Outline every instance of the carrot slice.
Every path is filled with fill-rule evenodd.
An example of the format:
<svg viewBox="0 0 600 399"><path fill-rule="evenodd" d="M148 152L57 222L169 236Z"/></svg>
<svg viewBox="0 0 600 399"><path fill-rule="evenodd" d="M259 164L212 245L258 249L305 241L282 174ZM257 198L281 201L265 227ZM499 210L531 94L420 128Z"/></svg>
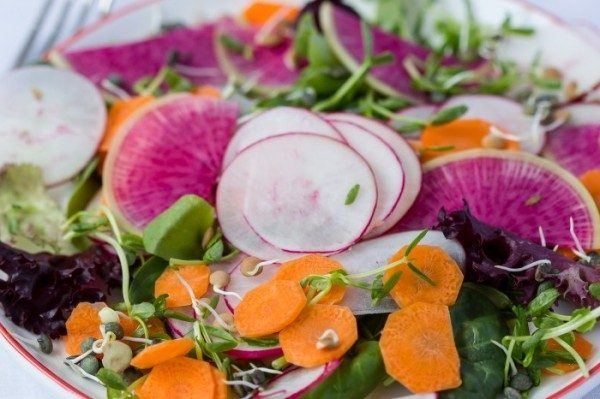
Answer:
<svg viewBox="0 0 600 399"><path fill-rule="evenodd" d="M149 346L144 349L131 360L131 366L141 369L146 369L154 367L171 359L187 354L194 346L193 340L189 338L180 338L178 339L170 340Z"/></svg>
<svg viewBox="0 0 600 399"><path fill-rule="evenodd" d="M227 379L225 374L216 368L211 366L211 370L215 384L215 399L228 399L228 388L224 381Z"/></svg>
<svg viewBox="0 0 600 399"><path fill-rule="evenodd" d="M593 348L593 344L586 339L580 334L575 334L575 340L572 346L575 350L583 359L587 361L591 356ZM579 367L576 363L572 363L560 362L553 366L552 368L560 370L564 372L569 372L574 371L579 369ZM550 339L547 343L547 349L557 351L565 351L554 339Z"/></svg>
<svg viewBox="0 0 600 399"><path fill-rule="evenodd" d="M139 109L153 101L155 97L149 96L139 96L124 100L119 100L114 102L111 107L108 114L107 123L104 135L99 147L99 152L103 157L109 150L112 142L120 126Z"/></svg>
<svg viewBox="0 0 600 399"><path fill-rule="evenodd" d="M300 11L298 7L290 6L290 5L264 1L254 1L243 11L243 18L250 24L258 26L263 25L279 12L284 12L283 19L288 22L294 22L299 14Z"/></svg>
<svg viewBox="0 0 600 399"><path fill-rule="evenodd" d="M336 270L344 269L339 262L321 255L315 254L310 254L297 259L285 262L279 267L273 279L278 280L290 280L299 282L305 277L312 275L324 275ZM339 285L333 285L328 294L321 299L320 303L331 304L339 303L343 298L347 287Z"/></svg>
<svg viewBox="0 0 600 399"><path fill-rule="evenodd" d="M281 331L279 335L280 342L286 361L301 367L314 367L342 357L354 344L358 338L356 318L348 307L328 304L317 304L308 307L293 323ZM332 330L337 338L339 343L329 348L319 348L317 344L319 340L327 330Z"/></svg>
<svg viewBox="0 0 600 399"><path fill-rule="evenodd" d="M404 386L414 393L434 392L454 388L461 386L460 367L460 362L454 340L448 307L441 304L415 303L389 315L381 335L380 346L384 363L387 373Z"/></svg>
<svg viewBox="0 0 600 399"><path fill-rule="evenodd" d="M215 393L216 385L212 370L212 366L208 363L203 361L185 357L176 357L158 365L152 369L143 385L135 391L140 399L216 399Z"/></svg>
<svg viewBox="0 0 600 399"><path fill-rule="evenodd" d="M441 125L430 125L425 128L421 136L421 161L426 162L435 158L455 152L484 147L483 140L489 133L492 125L485 121L476 119L458 119L449 123ZM511 141L506 141L503 149L519 149L518 143ZM442 149L442 147L454 147L450 149Z"/></svg>
<svg viewBox="0 0 600 399"><path fill-rule="evenodd" d="M401 271L402 275L390 293L395 302L401 307L417 302L437 303L451 305L455 303L463 280L463 275L457 263L444 251L440 247L424 245L418 245L409 253L409 261L432 280L435 285L430 284L412 270L406 263L385 271L384 281L388 281L396 272ZM398 251L389 261L390 263L399 260L404 256L407 246Z"/></svg>
<svg viewBox="0 0 600 399"><path fill-rule="evenodd" d="M589 191L597 206L600 210L600 169L596 169L585 172L580 178L581 181L588 191Z"/></svg>
<svg viewBox="0 0 600 399"><path fill-rule="evenodd" d="M67 337L66 338L66 351L68 355L76 355L81 353L80 344L89 337L98 339L103 338L100 329L101 321L98 312L107 305L101 302L95 303L81 302L74 308L66 322Z"/></svg>
<svg viewBox="0 0 600 399"><path fill-rule="evenodd" d="M307 302L306 296L299 282L288 280L272 280L264 284L260 285L248 292L235 310L234 317L235 326L241 335L245 337L256 338L270 335L279 332L293 322L302 311Z"/></svg>
<svg viewBox="0 0 600 399"><path fill-rule="evenodd" d="M167 268L155 282L155 296L157 297L167 293L166 306L169 308L187 306L191 305L192 300L187 290L180 280L177 275L178 274L189 284L196 298L200 298L207 292L209 284L210 269L206 265L201 264L197 265L187 265L181 266L176 269L171 268Z"/></svg>
<svg viewBox="0 0 600 399"><path fill-rule="evenodd" d="M193 93L197 95L211 97L220 98L221 94L220 90L216 87L208 85L204 85L198 87L194 89Z"/></svg>

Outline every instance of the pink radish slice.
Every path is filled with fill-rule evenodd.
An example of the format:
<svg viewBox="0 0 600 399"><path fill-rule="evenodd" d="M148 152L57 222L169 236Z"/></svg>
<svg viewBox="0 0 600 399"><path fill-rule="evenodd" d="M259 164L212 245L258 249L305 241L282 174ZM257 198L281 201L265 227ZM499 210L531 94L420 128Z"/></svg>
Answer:
<svg viewBox="0 0 600 399"><path fill-rule="evenodd" d="M317 114L301 108L285 107L276 107L262 112L241 125L232 139L228 147L223 160L223 167L228 166L238 153L253 144L265 138L292 132L305 132L330 137L335 139L342 140L342 137L332 125Z"/></svg>
<svg viewBox="0 0 600 399"><path fill-rule="evenodd" d="M405 232L385 235L377 238L361 242L342 252L331 257L340 262L349 274L359 273L378 268L387 264L390 257L396 253L400 248L414 240L420 231ZM391 312L398 307L390 298L384 299L376 308L372 308L370 293L362 289L348 288L342 304L348 306L356 315ZM465 254L462 246L455 241L446 239L440 231L429 231L426 236L422 239L421 244L438 246L445 250L459 265L464 266L465 260Z"/></svg>
<svg viewBox="0 0 600 399"><path fill-rule="evenodd" d="M245 360L251 360L272 358L276 358L282 356L283 352L280 346L266 347L254 347L244 343L240 343L237 347L233 349L226 352L227 355L233 358Z"/></svg>
<svg viewBox="0 0 600 399"><path fill-rule="evenodd" d="M404 188L404 173L400 162L396 154L387 143L369 131L357 125L348 122L340 121L335 121L331 123L340 133L348 144L367 161L373 172L377 186L378 199L374 214L369 229L380 226L396 207Z"/></svg>
<svg viewBox="0 0 600 399"><path fill-rule="evenodd" d="M356 114L346 113L335 113L327 116L328 120L350 122L367 130L386 142L396 154L401 164L404 173L405 181L402 195L391 214L386 218L382 224L371 229L365 236L368 238L375 237L384 233L396 224L405 214L414 202L419 192L421 185L421 165L417 156L409 144L395 131L389 127L375 120L366 118Z"/></svg>
<svg viewBox="0 0 600 399"><path fill-rule="evenodd" d="M431 104L424 104L422 105L418 105L405 108L398 112L397 115L403 117L419 119L423 120L427 120L434 115L439 111L439 106ZM391 127L395 129L399 129L404 126L410 123L407 122L391 119L389 123ZM416 138L420 135L420 131L408 134L403 134L403 137Z"/></svg>
<svg viewBox="0 0 600 399"><path fill-rule="evenodd" d="M489 150L471 150L441 157L424 165L424 179L422 188L415 204L397 226L398 230L409 230L436 225L438 213L443 206L448 211L462 209L464 199L475 216L487 223L504 228L524 238L539 242L538 227L542 228L548 245L574 246L569 230L569 217L574 218L575 232L584 248L597 248L600 244L600 217L591 196L577 179L554 163L527 153Z"/></svg>
<svg viewBox="0 0 600 399"><path fill-rule="evenodd" d="M233 167L248 170L248 179L238 180L237 184L247 184L247 190L242 211L249 224L258 235L273 246L287 252L310 252L327 253L342 250L360 239L370 224L377 201L377 188L372 170L364 159L359 154L343 143L327 137L301 133L293 133L264 139L239 155L225 172L224 178ZM349 192L358 185L359 189L353 201L346 205Z"/></svg>
<svg viewBox="0 0 600 399"><path fill-rule="evenodd" d="M532 127L534 124L534 117L524 114L524 109L522 105L512 100L505 97L490 95L461 95L450 98L441 108L448 108L460 105L466 105L468 109L467 113L462 116L462 119L478 119L483 120L493 125L505 133L516 136L520 139L520 146L522 150L533 153L539 153L544 145L544 132L540 129L537 135L532 134Z"/></svg>
<svg viewBox="0 0 600 399"><path fill-rule="evenodd" d="M563 108L570 113L570 118L566 125L548 134L547 139L547 144L544 151L545 156L552 159L560 165L578 177L590 170L596 169L600 169L600 104L579 104Z"/></svg>
<svg viewBox="0 0 600 399"><path fill-rule="evenodd" d="M324 365L312 368L291 368L284 371L284 373L274 378L263 391L259 391L254 397L257 399L272 399L277 398L298 399L322 382L334 372L341 364L341 360L335 360Z"/></svg>
<svg viewBox="0 0 600 399"><path fill-rule="evenodd" d="M237 106L233 103L187 94L180 94L166 97L143 108L119 130L105 164L103 176L108 204L120 221L130 230L139 231L151 220L183 195L194 193L213 203L216 180L221 169L221 160L228 142L234 130L237 119Z"/></svg>
<svg viewBox="0 0 600 399"><path fill-rule="evenodd" d="M42 167L45 185L53 185L65 181L77 174L89 161L94 154L103 134L106 121L106 107L99 93L92 83L75 73L46 66L29 66L9 72L0 78L0 168L12 163L31 163Z"/></svg>

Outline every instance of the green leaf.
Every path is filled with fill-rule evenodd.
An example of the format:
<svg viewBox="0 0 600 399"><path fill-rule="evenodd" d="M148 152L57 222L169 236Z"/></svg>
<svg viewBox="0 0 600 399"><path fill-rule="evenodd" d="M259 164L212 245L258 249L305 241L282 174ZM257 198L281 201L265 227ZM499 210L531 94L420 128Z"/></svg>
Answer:
<svg viewBox="0 0 600 399"><path fill-rule="evenodd" d="M226 341L230 341L237 342L237 339L232 335L228 332L220 328L214 327L209 325L205 325L204 327L208 333L212 336L219 338Z"/></svg>
<svg viewBox="0 0 600 399"><path fill-rule="evenodd" d="M373 36L370 27L365 20L361 20L361 33L363 48L364 56L367 58L373 56Z"/></svg>
<svg viewBox="0 0 600 399"><path fill-rule="evenodd" d="M426 235L429 231L426 229L424 229L410 242L405 251L405 252L404 256L408 256L412 251L422 240Z"/></svg>
<svg viewBox="0 0 600 399"><path fill-rule="evenodd" d="M240 339L245 343L250 346L254 347L265 348L276 346L280 343L277 337L269 338L261 338L259 339L242 337Z"/></svg>
<svg viewBox="0 0 600 399"><path fill-rule="evenodd" d="M107 388L107 399L137 399L138 397L134 394L131 392L127 390L119 390L108 387Z"/></svg>
<svg viewBox="0 0 600 399"><path fill-rule="evenodd" d="M218 240L205 251L203 258L203 263L210 264L218 262L222 259L224 250L224 245L222 240Z"/></svg>
<svg viewBox="0 0 600 399"><path fill-rule="evenodd" d="M594 283L590 284L588 289L590 294L595 298L595 299L600 300L600 283Z"/></svg>
<svg viewBox="0 0 600 399"><path fill-rule="evenodd" d="M141 302L143 303L134 304L130 313L130 317L138 317L143 320L146 320L151 317L155 314L155 308L153 304L146 302Z"/></svg>
<svg viewBox="0 0 600 399"><path fill-rule="evenodd" d="M434 286L436 285L435 282L416 266L411 262L408 262L407 265L411 271L417 275L420 278L429 284L429 285Z"/></svg>
<svg viewBox="0 0 600 399"><path fill-rule="evenodd" d="M95 172L98 166L99 161L98 158L94 158L86 167L76 179L76 184L67 204L66 216L70 217L79 211L84 210L100 189L101 187L101 181Z"/></svg>
<svg viewBox="0 0 600 399"><path fill-rule="evenodd" d="M360 188L360 184L355 184L349 191L347 194L345 201L345 205L350 205L355 202L356 199L358 195Z"/></svg>
<svg viewBox="0 0 600 399"><path fill-rule="evenodd" d="M581 326L575 330L581 333L585 333L591 331L594 327L596 325L597 319L591 319L590 321L586 323ZM572 319L576 318L580 318L585 316L591 312L590 308L581 308L573 311L571 315Z"/></svg>
<svg viewBox="0 0 600 399"><path fill-rule="evenodd" d="M378 343L377 341L364 341L356 345L356 355L349 359L345 359L332 375L307 394L303 396L303 399L362 399L368 396L387 376Z"/></svg>
<svg viewBox="0 0 600 399"><path fill-rule="evenodd" d="M464 105L455 106L443 109L437 113L429 120L432 125L440 125L445 124L457 119L463 115L468 111L468 107Z"/></svg>
<svg viewBox="0 0 600 399"><path fill-rule="evenodd" d="M154 300L154 285L159 276L161 275L168 265L167 261L157 256L153 256L148 259L137 271L134 275L130 288L130 299L132 303L137 303Z"/></svg>
<svg viewBox="0 0 600 399"><path fill-rule="evenodd" d="M402 272L398 271L393 273L391 277L384 283L383 283L381 274L376 277L373 283L373 287L371 291L371 295L372 301L371 305L374 307L378 305L381 299L385 298L397 283L400 279Z"/></svg>
<svg viewBox="0 0 600 399"><path fill-rule="evenodd" d="M236 341L219 341L221 342L216 342L206 343L204 344L206 348L207 349L212 352L216 352L218 353L230 350L236 348L238 344Z"/></svg>
<svg viewBox="0 0 600 399"><path fill-rule="evenodd" d="M527 314L531 317L535 317L540 316L547 312L553 304L557 301L560 296L560 294L556 288L551 288L544 291L539 294L528 304L527 309Z"/></svg>
<svg viewBox="0 0 600 399"><path fill-rule="evenodd" d="M504 310L508 310L513 306L513 302L507 295L500 291L492 287L485 285L467 282L462 285L475 291L479 294L484 296L490 301L499 309Z"/></svg>
<svg viewBox="0 0 600 399"><path fill-rule="evenodd" d="M233 51L233 52L241 54L245 51L246 45L240 41L229 35L223 34L219 35L219 40L222 45L229 50Z"/></svg>
<svg viewBox="0 0 600 399"><path fill-rule="evenodd" d="M164 78L164 82L168 87L168 93L185 92L190 92L194 87L193 83L188 79L184 77L172 68L167 68Z"/></svg>
<svg viewBox="0 0 600 399"><path fill-rule="evenodd" d="M295 56L299 58L308 58L308 53L309 41L316 29L314 22L314 16L310 13L304 13L298 22L294 38L293 49Z"/></svg>
<svg viewBox="0 0 600 399"><path fill-rule="evenodd" d="M203 254L201 244L204 232L214 224L215 212L213 207L201 197L194 195L184 195L170 207L151 221L144 230L143 237L144 245L147 251L164 259L169 259L173 258L187 260L201 259Z"/></svg>
<svg viewBox="0 0 600 399"><path fill-rule="evenodd" d="M99 380L109 388L117 390L125 390L127 387L120 374L112 370L104 368L100 368L97 373L96 376Z"/></svg>

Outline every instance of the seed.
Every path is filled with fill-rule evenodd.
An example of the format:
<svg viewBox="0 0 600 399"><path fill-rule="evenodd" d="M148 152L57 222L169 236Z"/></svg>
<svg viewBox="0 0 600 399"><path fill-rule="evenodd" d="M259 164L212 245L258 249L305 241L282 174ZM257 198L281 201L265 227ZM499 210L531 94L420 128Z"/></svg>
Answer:
<svg viewBox="0 0 600 399"><path fill-rule="evenodd" d="M251 375L252 382L251 380L251 382L257 385L261 385L266 382L266 376L264 372L260 370L256 369Z"/></svg>
<svg viewBox="0 0 600 399"><path fill-rule="evenodd" d="M316 346L318 350L327 349L332 349L337 347L341 344L338 336L336 332L332 329L326 329L317 341Z"/></svg>
<svg viewBox="0 0 600 399"><path fill-rule="evenodd" d="M128 345L120 341L110 341L105 347L103 353L102 366L116 372L121 373L128 367L132 357L132 350Z"/></svg>
<svg viewBox="0 0 600 399"><path fill-rule="evenodd" d="M219 270L212 272L209 278L209 280L210 284L217 288L221 288L226 287L230 280L229 275L228 273L222 270Z"/></svg>
<svg viewBox="0 0 600 399"><path fill-rule="evenodd" d="M129 386L130 385L143 376L144 375L140 371L133 367L129 367L123 371L123 378L125 385Z"/></svg>
<svg viewBox="0 0 600 399"><path fill-rule="evenodd" d="M119 340L123 338L124 337L124 333L123 329L119 323L117 322L110 322L103 325L105 333L111 332L115 334L116 339Z"/></svg>
<svg viewBox="0 0 600 399"><path fill-rule="evenodd" d="M108 307L103 307L98 313L100 319L102 324L113 323L119 323L119 317L117 312L112 309Z"/></svg>
<svg viewBox="0 0 600 399"><path fill-rule="evenodd" d="M502 137L499 136L494 134L487 134L482 140L482 145L484 148L495 149L502 149L506 148L507 142L507 140Z"/></svg>
<svg viewBox="0 0 600 399"><path fill-rule="evenodd" d="M522 392L529 390L533 385L532 381L528 374L520 372L511 377L510 386L515 389Z"/></svg>
<svg viewBox="0 0 600 399"><path fill-rule="evenodd" d="M48 354L52 353L53 349L53 345L52 341L48 335L43 334L38 337L37 340L39 348L42 353Z"/></svg>
<svg viewBox="0 0 600 399"><path fill-rule="evenodd" d="M210 242L214 235L214 230L213 226L211 226L204 232L201 243L202 247L203 248L207 248L209 242Z"/></svg>
<svg viewBox="0 0 600 399"><path fill-rule="evenodd" d="M84 353L92 349L92 347L93 343L97 340L93 337L89 337L87 338L81 342L80 347L82 353Z"/></svg>
<svg viewBox="0 0 600 399"><path fill-rule="evenodd" d="M241 273L246 277L250 277L258 275L262 273L262 267L255 267L262 261L255 257L247 257L241 262L240 269Z"/></svg>
<svg viewBox="0 0 600 399"><path fill-rule="evenodd" d="M542 74L544 78L553 79L560 79L562 78L562 74L560 70L556 69L557 68L548 67L543 70Z"/></svg>
<svg viewBox="0 0 600 399"><path fill-rule="evenodd" d="M79 365L85 372L89 374L94 375L97 373L100 368L100 363L97 358L93 355L88 355L80 361Z"/></svg>
<svg viewBox="0 0 600 399"><path fill-rule="evenodd" d="M504 394L504 398L507 399L522 399L522 397L521 393L517 390L511 387L506 387L503 392Z"/></svg>

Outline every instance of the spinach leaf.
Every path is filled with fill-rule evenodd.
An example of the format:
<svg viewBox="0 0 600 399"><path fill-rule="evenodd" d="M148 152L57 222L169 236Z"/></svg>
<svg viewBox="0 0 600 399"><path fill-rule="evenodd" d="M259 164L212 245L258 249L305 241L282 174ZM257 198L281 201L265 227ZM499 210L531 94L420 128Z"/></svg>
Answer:
<svg viewBox="0 0 600 399"><path fill-rule="evenodd" d="M376 341L364 341L356 346L357 353L355 357L344 360L337 370L316 388L307 394L303 396L303 399L361 399L365 397L379 385L386 377L385 369L378 342Z"/></svg>
<svg viewBox="0 0 600 399"><path fill-rule="evenodd" d="M174 258L188 260L201 259L203 254L201 244L204 232L214 224L215 214L214 208L210 204L200 197L195 195L184 195L170 207L150 222L145 229L143 235L144 246L148 252L168 260Z"/></svg>
<svg viewBox="0 0 600 399"><path fill-rule="evenodd" d="M94 158L75 180L75 188L68 202L67 207L66 216L69 217L73 216L77 212L85 209L101 187L101 181L98 175L95 173L98 166L99 160L98 158Z"/></svg>
<svg viewBox="0 0 600 399"><path fill-rule="evenodd" d="M133 303L139 303L147 301L152 301L154 297L154 283L166 268L169 265L167 261L157 256L153 256L144 263L137 271L134 275L130 288L130 301Z"/></svg>
<svg viewBox="0 0 600 399"><path fill-rule="evenodd" d="M455 389L441 392L440 397L445 399L466 398L495 398L503 389L505 354L498 348L492 344L492 340L500 342L508 332L507 327L501 316L500 312L489 299L472 288L463 287L456 303L451 310L451 316L454 336L461 362L461 371L462 385Z"/></svg>

